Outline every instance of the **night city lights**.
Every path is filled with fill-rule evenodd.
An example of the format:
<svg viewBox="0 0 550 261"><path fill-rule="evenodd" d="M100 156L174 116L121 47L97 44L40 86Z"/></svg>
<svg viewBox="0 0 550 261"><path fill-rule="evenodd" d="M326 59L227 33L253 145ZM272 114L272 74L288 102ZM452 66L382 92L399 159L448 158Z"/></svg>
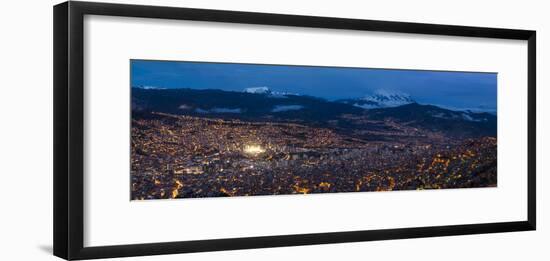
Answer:
<svg viewBox="0 0 550 261"><path fill-rule="evenodd" d="M497 187L496 76L490 73L440 72L321 67L279 66L176 62L132 61L131 196L132 200L324 193ZM392 86L384 90L379 86Z"/></svg>

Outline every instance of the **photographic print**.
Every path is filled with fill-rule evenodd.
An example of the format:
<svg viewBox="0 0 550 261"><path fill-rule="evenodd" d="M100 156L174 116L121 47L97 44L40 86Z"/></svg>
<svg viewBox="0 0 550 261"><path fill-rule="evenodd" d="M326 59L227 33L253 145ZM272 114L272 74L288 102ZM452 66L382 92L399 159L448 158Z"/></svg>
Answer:
<svg viewBox="0 0 550 261"><path fill-rule="evenodd" d="M497 187L497 74L493 72L466 72L337 67L142 60L131 60L131 160L130 187L132 200L324 193Z"/></svg>

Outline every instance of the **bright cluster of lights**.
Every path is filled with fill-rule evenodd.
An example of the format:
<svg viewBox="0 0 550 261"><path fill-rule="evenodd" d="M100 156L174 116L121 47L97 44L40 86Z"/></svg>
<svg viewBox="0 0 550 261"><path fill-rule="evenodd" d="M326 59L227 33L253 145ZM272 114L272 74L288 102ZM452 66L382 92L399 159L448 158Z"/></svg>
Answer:
<svg viewBox="0 0 550 261"><path fill-rule="evenodd" d="M258 145L247 145L246 147L245 145L244 151L245 153L250 154L256 155L261 153L265 152L265 149Z"/></svg>

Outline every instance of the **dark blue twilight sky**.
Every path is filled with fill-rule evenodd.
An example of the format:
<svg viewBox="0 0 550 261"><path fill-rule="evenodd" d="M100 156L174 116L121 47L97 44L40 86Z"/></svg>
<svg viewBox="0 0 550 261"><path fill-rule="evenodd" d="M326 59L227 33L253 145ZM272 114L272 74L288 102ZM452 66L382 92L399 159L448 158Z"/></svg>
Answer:
<svg viewBox="0 0 550 261"><path fill-rule="evenodd" d="M268 65L216 63L133 60L131 60L131 86L150 86L166 88L219 89L230 91L241 91L245 88L267 86L273 91L296 93L320 97L330 100L346 98L357 98L366 96L378 91L403 93L409 95L418 102L422 104L432 104L455 109L477 109L496 110L497 96L497 73L456 72L354 68Z"/></svg>

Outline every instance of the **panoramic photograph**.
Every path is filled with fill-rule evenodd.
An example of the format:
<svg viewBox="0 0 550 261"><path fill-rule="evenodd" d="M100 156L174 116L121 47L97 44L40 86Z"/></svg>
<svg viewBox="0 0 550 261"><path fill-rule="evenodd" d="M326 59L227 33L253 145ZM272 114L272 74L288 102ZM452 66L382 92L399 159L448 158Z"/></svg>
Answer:
<svg viewBox="0 0 550 261"><path fill-rule="evenodd" d="M497 187L497 73L310 66L143 60L130 60L131 102L131 149L130 184L131 200L219 197L412 190Z"/></svg>

